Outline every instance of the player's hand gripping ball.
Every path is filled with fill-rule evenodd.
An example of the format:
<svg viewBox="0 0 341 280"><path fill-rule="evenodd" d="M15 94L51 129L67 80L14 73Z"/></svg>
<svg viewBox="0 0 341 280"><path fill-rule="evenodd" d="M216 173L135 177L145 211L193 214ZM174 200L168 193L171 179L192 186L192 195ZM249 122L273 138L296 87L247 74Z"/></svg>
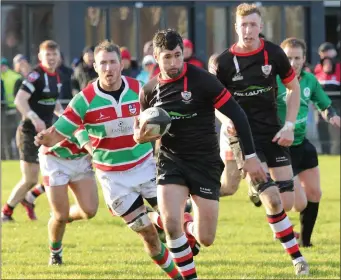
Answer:
<svg viewBox="0 0 341 280"><path fill-rule="evenodd" d="M167 133L171 126L171 118L167 112L163 109L158 107L152 107L147 109L140 114L140 118L139 120L140 124L140 128L146 121L146 129L151 131L148 135L152 136L155 135L159 135L163 136Z"/></svg>

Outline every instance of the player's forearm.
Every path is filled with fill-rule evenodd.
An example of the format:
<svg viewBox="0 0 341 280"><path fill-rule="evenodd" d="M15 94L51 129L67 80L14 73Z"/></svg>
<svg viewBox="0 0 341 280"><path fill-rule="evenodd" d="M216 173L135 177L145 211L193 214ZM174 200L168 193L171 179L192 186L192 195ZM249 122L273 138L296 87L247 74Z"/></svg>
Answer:
<svg viewBox="0 0 341 280"><path fill-rule="evenodd" d="M59 117L63 112L64 110L60 102L57 100L55 107L54 114Z"/></svg>
<svg viewBox="0 0 341 280"><path fill-rule="evenodd" d="M28 103L28 100L17 98L15 98L14 102L16 107L21 114L24 118L27 118L32 120L34 118L39 118L37 114L31 109Z"/></svg>
<svg viewBox="0 0 341 280"><path fill-rule="evenodd" d="M255 154L255 148L248 120L246 114L236 101L231 97L227 102L218 109L219 111L232 121L242 144L245 156Z"/></svg>
<svg viewBox="0 0 341 280"><path fill-rule="evenodd" d="M337 116L336 110L330 105L328 108L323 111L321 111L321 114L325 121L329 122L332 117Z"/></svg>
<svg viewBox="0 0 341 280"><path fill-rule="evenodd" d="M297 121L296 120L300 105L300 86L296 78L288 85L287 86L287 90L286 103L287 107L286 118L286 122L289 122L293 124Z"/></svg>

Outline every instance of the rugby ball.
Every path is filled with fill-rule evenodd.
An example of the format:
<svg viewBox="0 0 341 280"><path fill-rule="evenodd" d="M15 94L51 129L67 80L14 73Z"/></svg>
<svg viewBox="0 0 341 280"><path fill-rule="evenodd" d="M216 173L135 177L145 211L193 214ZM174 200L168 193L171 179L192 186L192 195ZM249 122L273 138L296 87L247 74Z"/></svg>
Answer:
<svg viewBox="0 0 341 280"><path fill-rule="evenodd" d="M148 135L160 135L162 136L167 133L170 128L171 124L171 118L167 112L163 109L159 107L152 107L143 111L140 115L140 128L144 122L148 123L147 124L147 129L152 129L150 134Z"/></svg>

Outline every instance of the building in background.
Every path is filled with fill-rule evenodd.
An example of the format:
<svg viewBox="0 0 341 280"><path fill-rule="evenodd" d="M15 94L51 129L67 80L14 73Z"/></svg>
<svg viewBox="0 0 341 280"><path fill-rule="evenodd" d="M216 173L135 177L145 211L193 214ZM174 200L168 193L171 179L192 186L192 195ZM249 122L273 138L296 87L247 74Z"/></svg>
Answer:
<svg viewBox="0 0 341 280"><path fill-rule="evenodd" d="M1 6L1 45L2 55L10 61L18 53L22 53L28 57L33 64L37 62L36 54L40 42L46 39L53 39L59 43L64 54L66 63L71 63L72 59L79 56L85 45L93 45L106 38L112 39L121 46L126 46L134 57L142 61L144 43L148 41L158 29L169 27L176 28L183 36L191 39L196 47L196 55L205 62L213 52L220 52L236 40L236 35L234 29L234 10L241 1L143 1L139 2L121 1L38 1L15 2L4 0ZM334 7L340 5L340 1L266 1L257 3L262 7L264 22L264 33L267 38L275 43L279 43L288 36L295 36L305 39L308 44L308 59L313 65L318 61L317 50L318 46L327 39L336 45L340 40L340 34L337 30L340 26L340 11Z"/></svg>

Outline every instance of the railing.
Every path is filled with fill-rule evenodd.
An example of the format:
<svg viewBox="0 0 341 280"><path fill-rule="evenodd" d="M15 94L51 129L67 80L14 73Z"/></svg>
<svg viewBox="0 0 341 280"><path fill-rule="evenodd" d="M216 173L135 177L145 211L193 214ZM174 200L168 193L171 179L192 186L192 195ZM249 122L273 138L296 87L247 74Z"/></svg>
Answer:
<svg viewBox="0 0 341 280"><path fill-rule="evenodd" d="M307 127L307 137L316 147L319 153L325 153L340 154L340 131L331 127L328 123L318 122L321 121L316 111L314 113L313 121L308 122ZM16 130L21 118L19 113L13 108L9 110L6 106L6 102L1 101L1 160L18 159L18 153L16 145L15 136ZM333 99L338 96L341 96L340 92L336 91L326 93ZM60 99L59 102L65 107L70 101L69 99ZM338 112L340 113L340 104L334 104ZM324 131L324 136L322 131Z"/></svg>

